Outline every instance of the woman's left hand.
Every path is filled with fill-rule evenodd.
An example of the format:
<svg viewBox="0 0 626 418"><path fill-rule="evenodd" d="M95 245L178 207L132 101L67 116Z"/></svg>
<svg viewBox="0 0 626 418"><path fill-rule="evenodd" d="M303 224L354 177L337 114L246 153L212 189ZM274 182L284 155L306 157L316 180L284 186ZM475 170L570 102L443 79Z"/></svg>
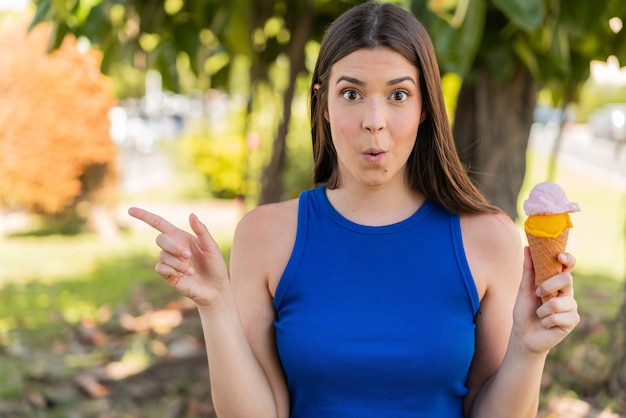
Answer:
<svg viewBox="0 0 626 418"><path fill-rule="evenodd" d="M527 246L524 252L524 267L521 285L514 309L513 333L528 352L539 353L545 353L558 344L576 327L580 320L577 303L574 297L572 271L576 263L575 257L568 253L562 253L557 256L564 267L563 272L551 277L538 286L534 283L535 275L529 249ZM551 298L542 304L541 297L557 291L559 295Z"/></svg>

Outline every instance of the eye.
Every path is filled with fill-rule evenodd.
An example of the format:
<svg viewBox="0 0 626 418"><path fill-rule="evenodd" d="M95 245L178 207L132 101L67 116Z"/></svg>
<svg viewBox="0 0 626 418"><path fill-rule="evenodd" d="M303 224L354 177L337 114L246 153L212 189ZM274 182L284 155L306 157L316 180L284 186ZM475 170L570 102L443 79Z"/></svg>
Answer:
<svg viewBox="0 0 626 418"><path fill-rule="evenodd" d="M397 89L399 90L395 90L391 93L390 98L395 102L403 102L407 100L410 96L409 92L405 90L401 89Z"/></svg>
<svg viewBox="0 0 626 418"><path fill-rule="evenodd" d="M361 94L356 90L355 89L347 88L348 89L343 89L341 92L342 97L346 100L349 101L354 101L358 100L362 98Z"/></svg>

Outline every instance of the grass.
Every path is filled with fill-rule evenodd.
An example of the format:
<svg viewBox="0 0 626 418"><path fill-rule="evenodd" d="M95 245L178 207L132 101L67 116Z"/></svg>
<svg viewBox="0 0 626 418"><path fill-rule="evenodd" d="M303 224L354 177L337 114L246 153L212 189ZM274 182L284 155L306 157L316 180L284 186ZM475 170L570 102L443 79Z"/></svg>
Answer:
<svg viewBox="0 0 626 418"><path fill-rule="evenodd" d="M128 305L133 289L148 286L157 281L152 267L154 263L146 246L134 237L126 235L114 244L102 242L96 236L82 236L69 237L26 237L0 240L0 263L3 267L0 277L0 350L14 355L0 357L0 400L22 390L26 380L17 376L27 377L54 364L52 373L69 373L69 368L55 356L56 347L63 347L71 340L73 327L83 319L89 318L99 322L103 315L114 311L123 305ZM160 306L159 298L167 291L166 287L154 286L154 291L162 290L154 298L155 305Z"/></svg>

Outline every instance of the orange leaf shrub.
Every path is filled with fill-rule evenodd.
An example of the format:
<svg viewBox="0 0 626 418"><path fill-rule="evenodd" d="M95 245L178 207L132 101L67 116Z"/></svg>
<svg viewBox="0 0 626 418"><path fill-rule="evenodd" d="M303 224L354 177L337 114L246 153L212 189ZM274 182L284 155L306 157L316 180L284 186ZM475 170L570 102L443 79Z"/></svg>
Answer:
<svg viewBox="0 0 626 418"><path fill-rule="evenodd" d="M98 69L102 57L95 51L80 52L75 37L67 36L59 49L50 53L46 51L51 28L49 24L39 24L29 33L27 29L32 17L27 16L0 30L0 208L24 208L36 213L47 215L74 212L79 202L114 198L116 188L116 147L109 134L108 110L116 103L110 81Z"/></svg>

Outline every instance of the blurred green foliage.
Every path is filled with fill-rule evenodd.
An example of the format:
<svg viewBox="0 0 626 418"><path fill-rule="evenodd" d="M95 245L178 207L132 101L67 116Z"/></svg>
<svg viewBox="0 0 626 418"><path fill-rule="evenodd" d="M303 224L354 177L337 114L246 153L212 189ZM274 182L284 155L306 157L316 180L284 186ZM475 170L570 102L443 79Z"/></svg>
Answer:
<svg viewBox="0 0 626 418"><path fill-rule="evenodd" d="M257 203L260 191L263 171L271 157L273 142L278 125L282 122L283 91L287 84L289 67L287 60L278 60L267 69L269 79L267 83L258 83L253 87L245 84L248 68L244 61L240 59L240 65L231 68L230 80L240 80L229 95L213 90L208 94L209 110L205 119L190 121L190 126L178 141L167 145L168 151L173 157L173 163L179 166L178 171L191 169L203 176L209 195L220 198L242 197L252 205ZM311 147L308 93L310 80L309 75L303 73L297 78L295 98L292 103L292 115L290 119L286 149L286 163L282 175L284 198L295 198L299 192L312 187L312 172L313 160ZM307 56L317 53L318 44L312 40L307 46ZM246 100L250 93L243 90L246 85L248 89L255 89L250 103ZM180 161L189 165L181 168Z"/></svg>
<svg viewBox="0 0 626 418"><path fill-rule="evenodd" d="M310 135L309 121L305 118L303 113L297 114L293 113L292 117L290 130L287 139L287 163L283 177L285 198L296 198L301 191L309 189L313 186L313 159ZM295 104L301 103L305 99L301 97L295 100Z"/></svg>
<svg viewBox="0 0 626 418"><path fill-rule="evenodd" d="M507 82L520 63L542 87L551 91L554 106L561 101L576 101L578 88L589 76L589 61L594 60L604 60L613 54L623 62L626 55L626 31L612 31L608 21L616 16L623 19L626 14L626 3L621 0L599 0L592 2L581 2L572 8L567 1L525 0L451 0L443 1L413 0L409 2L412 11L424 23L432 37L440 66L444 73L453 72L461 75L464 81L471 83L473 76L487 69L492 78Z"/></svg>
<svg viewBox="0 0 626 418"><path fill-rule="evenodd" d="M212 195L219 198L232 198L243 195L245 189L246 151L245 139L238 128L240 122L234 121L242 116L240 112L230 115L225 121L213 123L207 123L195 131L181 138L181 145L183 149L183 155L187 157L198 171L204 175L209 189Z"/></svg>
<svg viewBox="0 0 626 418"><path fill-rule="evenodd" d="M228 199L238 197L245 197L255 201L259 194L262 169L269 157L271 151L269 138L260 136L264 130L270 130L270 126L259 126L259 131L254 130L245 136L242 131L246 114L236 106L222 120L204 121L184 135L176 146L179 150L173 152L184 161L188 161L192 168L204 177L209 194L214 197ZM304 108L307 98L301 94L293 103L297 109L293 114L288 135L287 148L287 165L283 174L283 179L286 199L297 197L298 193L312 186L312 155L308 115ZM252 114L252 119L262 117L264 111L259 114ZM265 118L266 123L272 121Z"/></svg>

